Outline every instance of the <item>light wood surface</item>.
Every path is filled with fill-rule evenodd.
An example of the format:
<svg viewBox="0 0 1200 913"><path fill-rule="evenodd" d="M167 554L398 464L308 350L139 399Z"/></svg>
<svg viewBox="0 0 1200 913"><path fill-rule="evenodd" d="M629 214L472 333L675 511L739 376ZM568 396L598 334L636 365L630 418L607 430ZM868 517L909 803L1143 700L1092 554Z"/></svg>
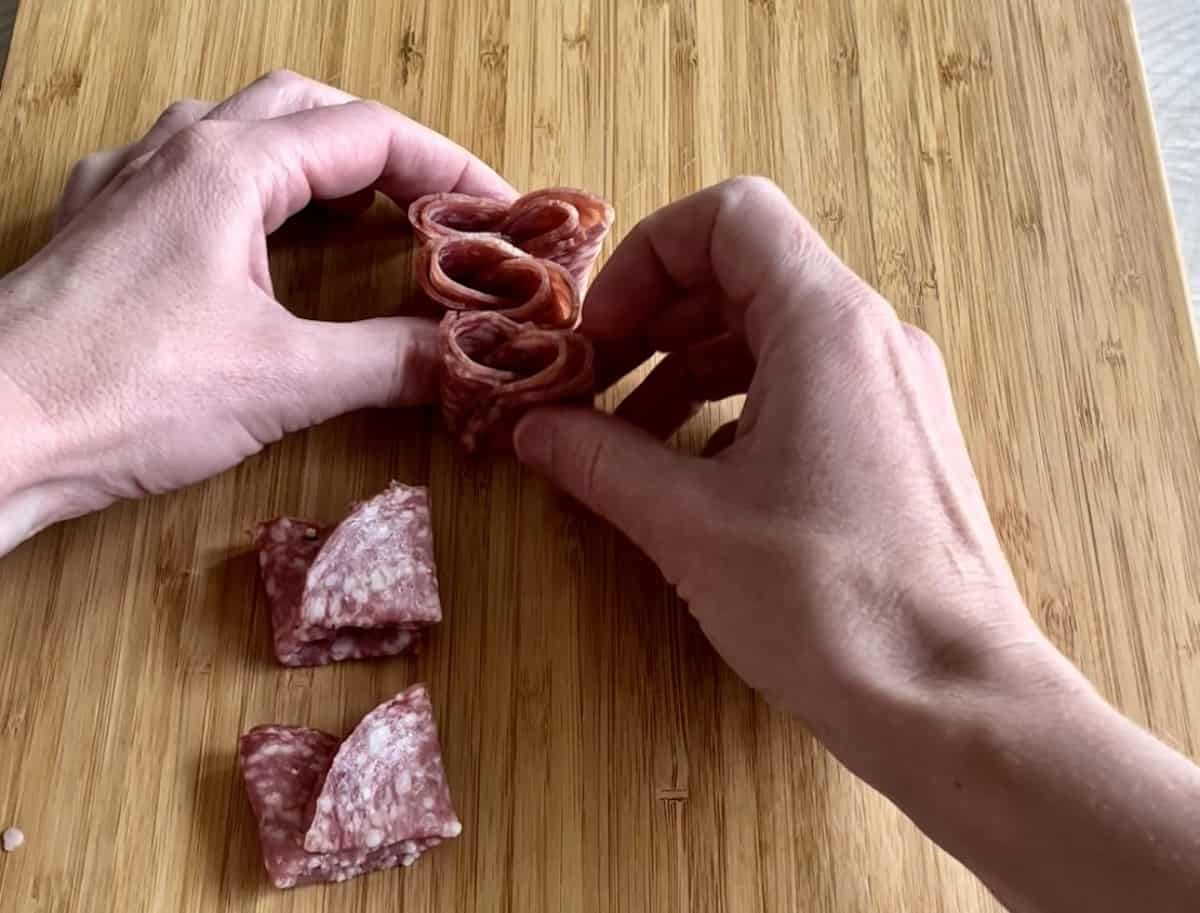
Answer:
<svg viewBox="0 0 1200 913"><path fill-rule="evenodd" d="M347 417L289 439L205 485L54 528L0 562L0 821L23 827L27 846L0 859L0 909L29 913L102 910L411 911L978 911L996 908L982 887L879 797L845 773L801 727L769 709L724 669L650 565L618 536L504 460L473 462L459 455L428 416L380 412ZM49 211L75 157L140 133L173 98L223 96L268 68L284 65L397 106L474 149L525 189L563 182L602 191L617 205L616 238L660 204L735 172L762 172L776 179L857 269L943 344L970 446L999 529L1034 613L1057 642L1123 710L1193 757L1200 753L1200 578L1193 555L1200 533L1200 373L1131 22L1120 0L871 0L627 2L552 0L293 2L69 0L22 4L0 100L0 270L14 267L46 239ZM464 835L409 870L287 893L268 888L233 754L239 732L269 720L345 731L370 707L417 679L430 682ZM328 519L393 478L430 484L446 619L420 658L287 672L270 661L266 614L245 532L255 521L284 511ZM319 226L285 234L273 263L282 297L299 312L338 319L392 312L411 288L407 241L390 237L381 215L359 236ZM729 406L699 418L681 437L693 445Z"/></svg>

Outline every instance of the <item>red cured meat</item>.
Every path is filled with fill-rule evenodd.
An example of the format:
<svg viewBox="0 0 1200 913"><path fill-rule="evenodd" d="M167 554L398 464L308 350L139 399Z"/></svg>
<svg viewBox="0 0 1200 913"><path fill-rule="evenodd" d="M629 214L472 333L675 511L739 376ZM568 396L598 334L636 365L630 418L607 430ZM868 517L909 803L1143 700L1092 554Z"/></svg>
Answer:
<svg viewBox="0 0 1200 913"><path fill-rule="evenodd" d="M434 561L427 489L394 483L381 494L357 505L341 523L331 529L303 520L284 517L258 525L255 536L261 572L270 606L275 652L280 663L290 666L319 665L334 661L396 655L416 645L421 629L441 620L441 609Z"/></svg>
<svg viewBox="0 0 1200 913"><path fill-rule="evenodd" d="M533 191L506 205L495 200L454 193L431 194L413 201L409 209L409 219L421 239L426 242L436 239L488 234L503 239L533 257L554 262L567 269L582 294L589 273L614 217L613 209L605 200L588 192L571 188L558 187Z"/></svg>
<svg viewBox="0 0 1200 913"><path fill-rule="evenodd" d="M400 808L415 803L424 814L424 800L431 792L429 785L435 765L442 788L438 791L440 835L405 835L375 846L356 845L330 852L309 852L304 845L312 826L313 810L336 761L343 752L336 737L315 729L274 725L257 726L240 738L238 759L251 807L257 822L264 863L272 883L280 889L321 882L336 882L385 868L412 864L421 854L462 830L453 810L443 776L436 733L423 686L415 686L383 706L420 696L425 703L414 724L404 724L398 734L411 740L413 731L423 731L414 769L393 768L390 772L393 783L414 777L414 770L423 772L424 792L408 794L396 789L393 794Z"/></svg>
<svg viewBox="0 0 1200 913"><path fill-rule="evenodd" d="M410 206L409 218L423 243L417 262L418 281L428 297L449 310L441 325L442 376L440 386L444 419L466 449L474 450L484 442L504 444L517 417L531 406L585 396L594 389L592 343L573 331L581 322L585 282L614 217L610 205L592 193L566 188L553 188L525 194L510 205L460 194L434 194L419 199Z"/></svg>
<svg viewBox="0 0 1200 913"><path fill-rule="evenodd" d="M504 241L491 237L458 237L437 239L425 245L418 255L417 277L422 289L433 300L447 309L493 311L517 321L530 322L542 327L572 329L578 324L582 309L576 286L565 268L551 261L534 259Z"/></svg>
<svg viewBox="0 0 1200 913"><path fill-rule="evenodd" d="M410 688L368 714L341 745L324 780L303 845L308 852L335 852L358 848L373 849L407 839L455 837L462 829L454 810L442 766L441 754L429 697L423 685Z"/></svg>
<svg viewBox="0 0 1200 913"><path fill-rule="evenodd" d="M440 326L443 367L441 378L441 396L443 415L447 425L467 450L474 450L485 439L505 436L518 416L530 406L547 402L558 402L588 395L594 387L593 351L589 342L579 334L558 332L520 324L495 312L447 313Z"/></svg>

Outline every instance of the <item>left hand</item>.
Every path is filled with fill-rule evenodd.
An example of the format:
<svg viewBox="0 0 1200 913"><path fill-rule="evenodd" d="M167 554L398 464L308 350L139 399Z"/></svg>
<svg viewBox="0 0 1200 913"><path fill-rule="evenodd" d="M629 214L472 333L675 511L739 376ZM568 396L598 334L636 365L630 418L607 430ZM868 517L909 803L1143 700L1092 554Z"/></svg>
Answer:
<svg viewBox="0 0 1200 913"><path fill-rule="evenodd" d="M435 396L436 326L427 320L397 317L335 324L296 318L273 297L265 238L314 199L366 204L376 189L402 205L424 193L453 190L510 200L516 193L500 176L456 144L391 110L288 72L271 73L215 107L192 100L171 105L141 141L89 157L77 164L60 205L54 239L26 264L0 281L0 426L14 430L0 438L0 555L50 523L104 507L115 500L174 489L229 468L284 434L360 407L425 403Z"/></svg>

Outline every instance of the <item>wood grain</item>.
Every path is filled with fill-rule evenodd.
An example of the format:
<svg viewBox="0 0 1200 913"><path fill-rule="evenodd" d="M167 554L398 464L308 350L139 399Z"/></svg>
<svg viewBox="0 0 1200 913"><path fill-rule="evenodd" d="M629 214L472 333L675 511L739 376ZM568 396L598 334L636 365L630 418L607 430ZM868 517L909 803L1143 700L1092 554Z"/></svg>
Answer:
<svg viewBox="0 0 1200 913"><path fill-rule="evenodd" d="M10 646L0 670L0 819L25 828L27 847L0 860L0 907L7 910L503 911L626 910L984 911L996 908L982 887L876 795L845 773L801 727L770 710L726 671L649 564L618 536L507 462L463 459L427 416L380 412L347 417L286 440L230 473L177 495L120 507L46 532L0 563L0 640ZM49 213L74 158L138 134L175 97L222 97L268 68L284 65L390 103L475 149L522 187L569 183L605 192L618 208L617 238L657 205L735 172L775 177L846 259L943 344L967 436L994 516L1032 609L1050 634L1123 710L1193 757L1200 751L1200 580L1192 554L1200 535L1200 380L1181 273L1128 8L1118 0L808 0L553 0L290 2L69 0L22 4L1 96L0 270L14 267L46 240ZM259 722L303 723L343 732L370 707L416 679L430 682L465 836L410 869L288 894L268 889L232 753L239 733ZM328 519L393 478L430 484L447 619L420 659L287 672L270 661L265 608L246 549L250 524L282 511ZM316 227L285 233L272 263L284 300L301 313L339 319L391 312L410 288L407 244L386 232ZM700 416L681 438L692 445L733 410L729 403Z"/></svg>

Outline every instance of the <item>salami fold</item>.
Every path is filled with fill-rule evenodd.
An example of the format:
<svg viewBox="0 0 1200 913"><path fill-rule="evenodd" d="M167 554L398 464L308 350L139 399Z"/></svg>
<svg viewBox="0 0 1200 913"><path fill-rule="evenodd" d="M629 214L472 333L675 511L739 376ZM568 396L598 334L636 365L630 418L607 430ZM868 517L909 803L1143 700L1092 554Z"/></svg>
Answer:
<svg viewBox="0 0 1200 913"><path fill-rule="evenodd" d="M280 663L290 666L320 665L335 661L396 655L416 645L422 629L441 620L441 610L434 559L427 489L394 483L386 491L358 505L333 529L287 516L258 525L255 536L261 573L270 607L275 654Z"/></svg>
<svg viewBox="0 0 1200 913"><path fill-rule="evenodd" d="M582 294L589 273L614 217L612 207L600 197L582 190L560 187L531 192L506 205L495 200L454 193L431 194L414 201L409 208L410 222L423 241L485 234L498 237L533 257L553 262L567 269Z"/></svg>
<svg viewBox="0 0 1200 913"><path fill-rule="evenodd" d="M497 313L481 311L445 315L440 330L443 367L441 378L442 412L447 425L467 450L474 450L485 437L506 434L516 417L532 405L586 396L593 388L593 347L579 334L544 330L515 322Z"/></svg>
<svg viewBox="0 0 1200 913"><path fill-rule="evenodd" d="M336 882L385 868L412 864L422 853L461 832L444 775L435 723L425 686L416 685L371 712L344 743L320 730L275 725L257 726L240 738L238 757L250 804L257 822L264 863L272 883L280 889L321 882ZM314 851L305 848L309 841L337 848ZM346 808L349 827L340 827L342 818L333 813Z"/></svg>
<svg viewBox="0 0 1200 913"><path fill-rule="evenodd" d="M448 309L440 333L442 362L441 393L444 419L466 449L474 450L484 442L504 442L518 416L531 406L584 396L594 388L591 343L573 331L582 319L582 299L588 275L614 217L610 205L592 193L566 188L553 188L525 194L510 205L460 194L436 194L417 199L409 209L410 220L423 243L417 262L418 281L429 298Z"/></svg>
<svg viewBox="0 0 1200 913"><path fill-rule="evenodd" d="M581 302L574 282L565 268L551 261L534 259L504 241L489 237L437 238L424 246L418 255L418 282L431 299L449 310L465 311L470 310L497 312L513 320L532 323L544 328L575 329L581 316Z"/></svg>
<svg viewBox="0 0 1200 913"><path fill-rule="evenodd" d="M310 852L335 852L364 847L370 849L412 838L442 838L458 836L462 828L454 810L445 779L431 703L424 687L419 685L406 690L369 713L341 745L325 777L303 845Z"/></svg>

